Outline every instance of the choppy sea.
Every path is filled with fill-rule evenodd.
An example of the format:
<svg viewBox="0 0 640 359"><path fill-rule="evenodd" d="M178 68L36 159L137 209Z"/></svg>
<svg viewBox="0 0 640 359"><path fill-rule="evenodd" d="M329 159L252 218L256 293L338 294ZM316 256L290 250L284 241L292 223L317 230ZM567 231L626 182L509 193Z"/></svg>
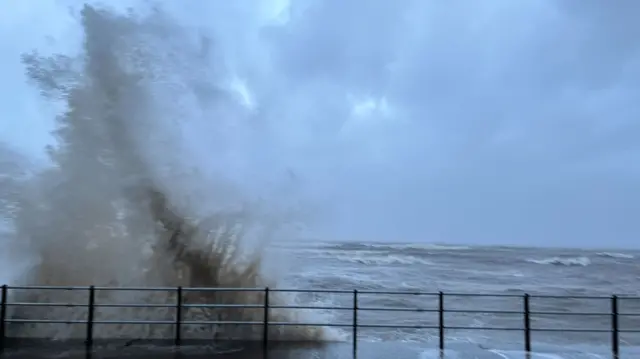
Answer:
<svg viewBox="0 0 640 359"><path fill-rule="evenodd" d="M495 330L490 328L523 328L523 314L497 314L488 312L500 310L518 312L523 310L522 294L530 294L530 311L562 314L531 314L532 348L540 358L586 358L611 357L611 295L618 294L619 330L640 330L640 316L632 316L640 311L640 299L630 298L640 295L640 251L463 246L424 244L338 243L290 243L275 249L287 256L297 270L289 273L286 280L292 287L375 291L444 292L445 310L486 310L488 313L446 313L445 326L474 328L461 330L446 330L446 345L452 357L514 358L523 356L524 336L521 330ZM421 358L429 357L438 346L438 331L421 329L366 328L359 330L359 337L363 342L401 343L420 348ZM438 314L434 312L361 311L359 315L359 324L419 326L438 324ZM372 307L436 309L438 297L425 295L365 294L358 297L360 307ZM622 357L633 357L640 354L634 347L640 345L640 333L622 333L620 339ZM352 305L351 295L315 295L314 300L321 303ZM348 311L335 311L332 315L340 322L349 323L353 315ZM508 295L504 297L456 295L458 294ZM585 331L572 333L572 329ZM548 332L536 329L553 329ZM584 332L588 330L607 332ZM557 298L567 296L575 298Z"/></svg>
<svg viewBox="0 0 640 359"><path fill-rule="evenodd" d="M440 358L438 330L416 327L438 325L438 296L418 293L444 293L444 307L447 312L444 317L445 326L452 328L445 331L445 358L525 358L523 326L523 294L530 294L532 358L611 358L611 295L618 294L621 358L640 358L640 333L624 333L625 330L640 330L640 320L640 299L631 298L640 295L640 274L639 251L460 246L425 244L341 243L299 242L274 245L270 249L270 257L288 262L282 286L297 289L360 291L358 295L358 358ZM343 308L353 307L353 293L305 293L298 299L306 305L330 307L317 314L318 322L344 326L337 329L344 334L345 342L324 344L286 344L270 347L269 357L286 358L351 358L353 311ZM153 345L104 345L92 352L92 357L171 356L238 358L264 358L261 345L235 344L205 348L187 345L177 352ZM79 357L87 354L77 350L42 350L37 352L26 350L6 352L4 356L18 358L22 355L48 357ZM393 311L369 310L365 308L393 309ZM374 294L375 291L400 293ZM501 315L495 311L512 311ZM556 313L542 315L535 312Z"/></svg>

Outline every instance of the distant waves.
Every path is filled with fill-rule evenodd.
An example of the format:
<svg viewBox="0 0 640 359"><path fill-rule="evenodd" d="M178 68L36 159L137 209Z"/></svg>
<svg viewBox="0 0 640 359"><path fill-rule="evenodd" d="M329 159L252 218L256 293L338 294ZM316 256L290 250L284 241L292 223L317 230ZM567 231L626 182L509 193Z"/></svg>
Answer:
<svg viewBox="0 0 640 359"><path fill-rule="evenodd" d="M576 250L574 254L567 250L562 250L507 247L496 247L452 246L436 244L351 243L310 242L302 244L281 244L282 248L305 256L309 255L316 258L368 266L382 265L387 266L397 266L410 265L429 266L450 264L464 258L465 264L471 264L476 260L484 265L496 263L516 265L523 262L531 264L573 267L586 267L595 262L605 262L609 264L619 263L623 264L634 263L635 256L629 253Z"/></svg>

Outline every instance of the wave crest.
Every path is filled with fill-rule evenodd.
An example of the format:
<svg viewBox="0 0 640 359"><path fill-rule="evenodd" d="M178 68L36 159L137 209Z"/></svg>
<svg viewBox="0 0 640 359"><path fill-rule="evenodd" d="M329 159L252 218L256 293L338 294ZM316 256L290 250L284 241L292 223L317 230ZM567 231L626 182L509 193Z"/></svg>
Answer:
<svg viewBox="0 0 640 359"><path fill-rule="evenodd" d="M623 259L633 259L634 257L633 255L625 253L611 252L601 252L597 253L597 256L608 258Z"/></svg>
<svg viewBox="0 0 640 359"><path fill-rule="evenodd" d="M539 259L528 259L527 261L532 263L539 264L549 265L566 266L580 266L585 267L591 264L591 260L587 257L551 257L553 258Z"/></svg>
<svg viewBox="0 0 640 359"><path fill-rule="evenodd" d="M334 255L330 258L334 258L339 261L375 266L378 265L433 265L433 262L420 257L404 255L393 255L389 254L383 255L379 255L368 253L363 253L360 251L347 255Z"/></svg>

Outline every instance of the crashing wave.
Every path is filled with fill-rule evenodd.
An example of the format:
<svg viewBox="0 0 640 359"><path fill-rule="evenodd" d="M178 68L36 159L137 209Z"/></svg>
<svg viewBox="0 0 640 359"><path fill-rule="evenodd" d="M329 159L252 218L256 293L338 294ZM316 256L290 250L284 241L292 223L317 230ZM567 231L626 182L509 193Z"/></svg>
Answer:
<svg viewBox="0 0 640 359"><path fill-rule="evenodd" d="M175 63L203 53L189 47L190 42L179 38L170 45L164 44L172 36L179 36L180 30L158 12L145 16L123 15L86 5L80 12L84 38L80 56L27 54L24 58L28 75L49 102L63 102L67 110L57 118L58 146L48 149L52 164L29 179L23 179L11 194L3 196L4 213L12 228L5 253L29 267L10 284L27 285L79 286L213 287L236 288L273 287L279 284L263 270L263 257L259 241L251 241L252 224L264 217L245 207L207 209L201 202L212 202L228 192L226 188L208 193L190 193L185 183L207 182L192 172L184 180L179 173L182 147L165 132L157 130L163 126L155 116L165 112L173 104L156 98L158 87L174 85L181 80L184 86L195 86L202 92L206 85L194 83L199 75L181 79L181 68ZM246 325L185 324L183 328L185 338L218 339L230 338L257 339L262 336L262 326ZM184 321L263 321L263 308L243 308L229 306L224 308L187 307L183 317ZM173 325L151 325L97 324L94 330L94 338L168 338L173 334ZM97 304L173 304L176 300L174 291L100 291L95 294ZM27 323L10 325L7 335L12 336L64 339L84 337L84 325L71 325ZM263 304L264 292L190 291L184 293L184 304ZM97 307L94 320L174 320L174 308L151 308ZM10 314L14 319L86 320L86 307L12 307ZM86 291L16 290L11 293L12 300L26 302L87 303ZM274 340L333 340L341 337L322 326L270 326L270 338ZM274 322L310 321L307 314L285 309L271 309L270 320ZM273 292L269 301L273 306L292 304L297 298ZM216 187L217 183L208 183L198 188ZM191 64L190 72L204 64Z"/></svg>

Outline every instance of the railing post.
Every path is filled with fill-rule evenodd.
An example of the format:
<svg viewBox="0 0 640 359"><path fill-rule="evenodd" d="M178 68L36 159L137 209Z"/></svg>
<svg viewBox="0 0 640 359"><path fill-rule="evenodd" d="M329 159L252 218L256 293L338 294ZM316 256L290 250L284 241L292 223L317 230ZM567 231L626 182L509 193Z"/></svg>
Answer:
<svg viewBox="0 0 640 359"><path fill-rule="evenodd" d="M530 305L530 295L526 292L523 297L523 314L524 324L524 344L526 353L531 353L531 338Z"/></svg>
<svg viewBox="0 0 640 359"><path fill-rule="evenodd" d="M618 302L618 298L615 294L611 298L611 313L612 333L612 338L611 336L612 343L612 353L614 359L618 359L620 355L619 350L619 317Z"/></svg>
<svg viewBox="0 0 640 359"><path fill-rule="evenodd" d="M441 290L438 294L438 314L439 318L438 322L439 336L439 349L442 356L445 346L445 334L444 311L445 313L444 306L444 294Z"/></svg>
<svg viewBox="0 0 640 359"><path fill-rule="evenodd" d="M92 284L89 288L88 308L86 328L86 336L85 343L87 348L91 348L93 344L94 315L95 309L95 288Z"/></svg>
<svg viewBox="0 0 640 359"><path fill-rule="evenodd" d="M1 300L2 302L0 306L0 354L4 349L5 345L6 331L5 333L6 328L7 306L8 291L8 287L6 284L2 286L1 295Z"/></svg>
<svg viewBox="0 0 640 359"><path fill-rule="evenodd" d="M354 359L357 353L358 325L358 291L356 288L353 292L353 312L352 335L352 348Z"/></svg>
<svg viewBox="0 0 640 359"><path fill-rule="evenodd" d="M175 311L176 309L175 322L175 327L174 346L180 346L181 342L181 333L182 311L182 303L183 299L182 290L182 286L178 286L176 290L176 306Z"/></svg>
<svg viewBox="0 0 640 359"><path fill-rule="evenodd" d="M266 355L268 349L269 331L269 294L270 290L267 286L264 291L264 308L263 331L263 350Z"/></svg>

